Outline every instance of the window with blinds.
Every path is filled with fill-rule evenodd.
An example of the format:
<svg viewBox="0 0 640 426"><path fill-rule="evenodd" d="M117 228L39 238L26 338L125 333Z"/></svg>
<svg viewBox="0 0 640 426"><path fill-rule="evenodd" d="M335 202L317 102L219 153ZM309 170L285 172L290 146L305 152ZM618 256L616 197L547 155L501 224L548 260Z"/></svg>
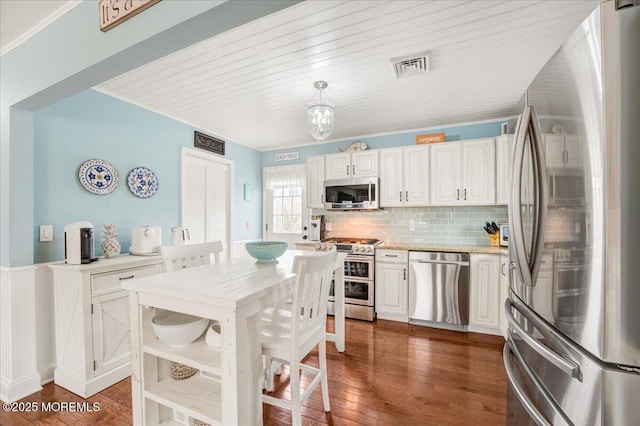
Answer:
<svg viewBox="0 0 640 426"><path fill-rule="evenodd" d="M267 213L266 222L268 226L267 233L268 239L291 240L299 239L302 235L305 222L306 203L304 198L306 179L306 166L302 164L264 168L263 185L266 192L266 201Z"/></svg>
<svg viewBox="0 0 640 426"><path fill-rule="evenodd" d="M221 256L223 258L227 257L227 251L230 246L230 232L231 226L230 205L231 166L229 160L221 160L210 154L204 154L194 150L184 149L182 157L182 225L190 231L191 244L209 242L219 240L223 242L224 250Z"/></svg>

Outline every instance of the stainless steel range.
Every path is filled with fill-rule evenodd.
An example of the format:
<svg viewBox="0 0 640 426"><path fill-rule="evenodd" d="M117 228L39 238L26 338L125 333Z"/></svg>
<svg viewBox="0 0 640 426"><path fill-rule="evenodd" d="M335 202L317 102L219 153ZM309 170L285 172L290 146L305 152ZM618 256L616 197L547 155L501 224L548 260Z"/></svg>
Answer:
<svg viewBox="0 0 640 426"><path fill-rule="evenodd" d="M370 321L375 320L375 309L374 305L375 297L374 282L375 260L375 248L383 242L375 239L341 238L328 238L318 245L318 250L327 250L335 246L338 251L348 253L345 259L344 267L345 287L345 317ZM334 315L334 290L332 285L330 292L328 314Z"/></svg>

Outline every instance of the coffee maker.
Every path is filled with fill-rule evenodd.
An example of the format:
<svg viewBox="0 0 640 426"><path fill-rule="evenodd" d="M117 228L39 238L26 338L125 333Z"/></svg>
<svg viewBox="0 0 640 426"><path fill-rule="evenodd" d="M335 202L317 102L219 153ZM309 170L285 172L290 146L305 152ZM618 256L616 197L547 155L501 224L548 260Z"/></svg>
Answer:
<svg viewBox="0 0 640 426"><path fill-rule="evenodd" d="M325 237L325 230L324 215L311 215L310 221L309 232L309 241L322 241Z"/></svg>
<svg viewBox="0 0 640 426"><path fill-rule="evenodd" d="M94 228L90 222L74 222L64 227L65 235L65 261L69 264L86 264L98 260L95 257L93 233Z"/></svg>

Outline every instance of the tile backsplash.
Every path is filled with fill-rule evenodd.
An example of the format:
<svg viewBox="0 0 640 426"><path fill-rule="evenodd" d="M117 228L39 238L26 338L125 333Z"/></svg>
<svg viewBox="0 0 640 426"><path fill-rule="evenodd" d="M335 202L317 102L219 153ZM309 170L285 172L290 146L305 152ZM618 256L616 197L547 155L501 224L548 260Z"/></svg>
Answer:
<svg viewBox="0 0 640 426"><path fill-rule="evenodd" d="M431 244L489 245L489 238L483 227L486 221L494 221L498 224L507 222L508 214L506 206L492 206L488 207L432 207L410 208L389 208L382 210L370 212L338 212L318 210L314 210L312 214L324 214L325 224L329 224L331 230L326 233L326 237L363 237L376 238L389 243L393 242Z"/></svg>

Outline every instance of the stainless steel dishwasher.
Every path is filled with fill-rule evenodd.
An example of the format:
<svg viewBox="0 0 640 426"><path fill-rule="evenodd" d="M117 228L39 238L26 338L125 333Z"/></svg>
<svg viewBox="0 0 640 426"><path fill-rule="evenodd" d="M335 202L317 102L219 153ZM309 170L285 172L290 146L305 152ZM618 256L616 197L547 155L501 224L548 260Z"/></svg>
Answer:
<svg viewBox="0 0 640 426"><path fill-rule="evenodd" d="M466 331L469 321L469 253L425 252L410 251L409 256L409 322L412 324L429 326L459 331Z"/></svg>

